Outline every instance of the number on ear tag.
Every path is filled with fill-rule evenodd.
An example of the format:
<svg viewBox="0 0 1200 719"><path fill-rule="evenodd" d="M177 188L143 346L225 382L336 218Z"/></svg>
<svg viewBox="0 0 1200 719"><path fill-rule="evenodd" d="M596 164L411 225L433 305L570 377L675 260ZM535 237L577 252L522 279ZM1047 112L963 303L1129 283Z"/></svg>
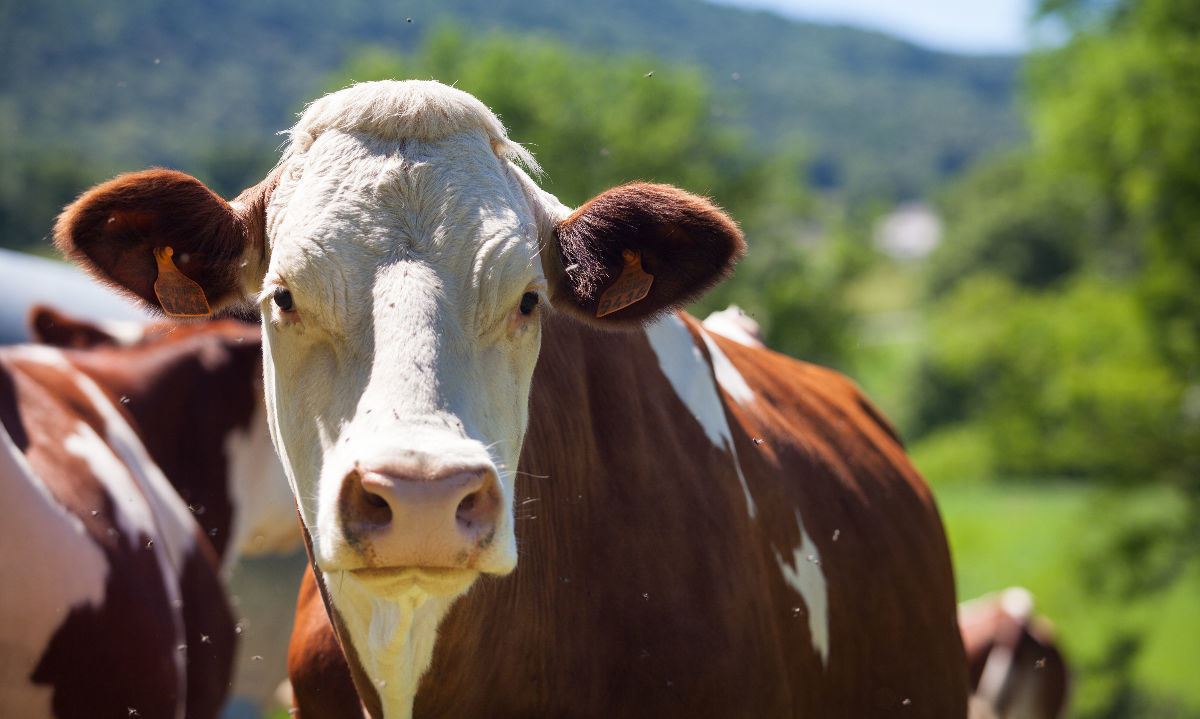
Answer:
<svg viewBox="0 0 1200 719"><path fill-rule="evenodd" d="M154 289L163 309L169 316L182 318L209 317L212 313L202 288L195 282L180 272L172 260L173 251L172 247L160 247L153 250L158 267L158 276L154 284Z"/></svg>
<svg viewBox="0 0 1200 719"><path fill-rule="evenodd" d="M642 269L640 252L625 250L623 254L625 265L615 282L601 295L596 314L598 318L625 308L645 298L649 291L654 278Z"/></svg>

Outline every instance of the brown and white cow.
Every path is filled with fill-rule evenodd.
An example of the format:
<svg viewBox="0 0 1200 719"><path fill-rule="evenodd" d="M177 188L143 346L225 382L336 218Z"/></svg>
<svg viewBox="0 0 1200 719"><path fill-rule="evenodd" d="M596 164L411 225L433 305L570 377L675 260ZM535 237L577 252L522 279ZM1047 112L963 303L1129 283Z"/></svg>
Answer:
<svg viewBox="0 0 1200 719"><path fill-rule="evenodd" d="M959 620L968 661L970 684L972 688L970 719L1056 719L1063 714L1067 701L1069 677L1066 661L1055 641L1053 628L1047 620L1035 614L1033 596L1023 587L1011 587L1000 592L987 595L962 603L959 608Z"/></svg>
<svg viewBox="0 0 1200 719"><path fill-rule="evenodd" d="M216 717L228 691L236 628L226 600L222 573L241 549L253 553L294 546L299 538L285 480L269 440L260 400L261 372L259 328L227 320L159 331L127 348L94 326L41 310L34 312L35 334L84 350L25 344L0 349L0 575L6 578L0 610L0 717Z"/></svg>
<svg viewBox="0 0 1200 719"><path fill-rule="evenodd" d="M864 716L894 712L941 718L966 715L966 677L948 549L933 499L887 424L850 383L834 373L712 335L675 309L724 276L743 249L739 231L723 212L703 199L664 185L634 184L608 190L573 212L536 186L517 163L534 164L478 99L431 81L359 84L313 103L293 129L283 158L267 179L228 204L186 175L162 170L123 176L88 191L63 214L55 231L58 245L99 277L173 313L189 314L251 298L263 313L267 415L307 532L315 581L306 595L327 607L341 645L313 614L294 678L303 716L343 716L364 710L375 717L441 716ZM339 694L332 706L304 704L322 691Z"/></svg>

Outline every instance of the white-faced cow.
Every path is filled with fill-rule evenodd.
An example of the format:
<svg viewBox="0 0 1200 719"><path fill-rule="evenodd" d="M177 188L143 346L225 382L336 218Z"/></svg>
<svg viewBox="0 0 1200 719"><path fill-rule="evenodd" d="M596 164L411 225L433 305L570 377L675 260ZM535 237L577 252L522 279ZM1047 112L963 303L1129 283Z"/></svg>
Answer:
<svg viewBox="0 0 1200 719"><path fill-rule="evenodd" d="M34 312L35 335L84 350L25 344L0 349L0 575L5 578L0 604L0 717L216 717L229 688L236 627L226 600L222 574L242 548L252 553L294 546L300 541L284 478L269 439L256 388L262 385L258 327L227 320L154 332L128 348L98 329L43 310Z"/></svg>
<svg viewBox="0 0 1200 719"><path fill-rule="evenodd" d="M537 187L523 169L534 162L477 99L432 81L360 84L312 103L296 125L277 169L229 204L186 175L161 170L123 176L89 190L63 214L55 231L58 245L97 276L180 315L251 298L263 312L267 415L306 529L315 578L304 590L293 650L293 679L301 716L462 716L965 716L967 689L948 549L933 499L888 425L850 382L834 373L714 336L677 309L724 276L744 249L737 226L710 202L670 186L637 183L609 190L573 211Z"/></svg>

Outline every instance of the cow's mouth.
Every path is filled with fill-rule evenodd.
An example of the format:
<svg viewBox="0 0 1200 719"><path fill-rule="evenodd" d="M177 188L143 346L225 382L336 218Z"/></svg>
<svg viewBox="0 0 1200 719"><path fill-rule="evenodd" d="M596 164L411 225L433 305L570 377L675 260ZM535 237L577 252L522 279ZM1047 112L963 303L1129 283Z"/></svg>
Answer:
<svg viewBox="0 0 1200 719"><path fill-rule="evenodd" d="M454 596L466 591L478 576L478 571L470 569L427 567L391 567L387 568L366 568L351 570L350 573L372 593L382 596L397 596L415 589L427 594L437 596Z"/></svg>

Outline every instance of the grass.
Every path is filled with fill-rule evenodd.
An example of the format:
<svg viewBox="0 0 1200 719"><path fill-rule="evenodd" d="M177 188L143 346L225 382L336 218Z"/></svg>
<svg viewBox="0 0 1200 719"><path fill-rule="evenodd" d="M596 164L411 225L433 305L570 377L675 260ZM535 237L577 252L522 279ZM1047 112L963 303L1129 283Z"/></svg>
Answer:
<svg viewBox="0 0 1200 719"><path fill-rule="evenodd" d="M936 488L954 555L960 600L1013 585L1025 586L1037 597L1039 610L1054 622L1073 671L1071 718L1129 717L1200 717L1200 683L1194 681L1200 660L1200 563L1195 558L1179 572L1174 583L1136 595L1121 590L1156 562L1152 552L1132 563L1113 541L1120 528L1168 527L1179 520L1179 503L1168 491L1136 490L1119 495L1079 484L1050 483L986 484L974 483Z"/></svg>

